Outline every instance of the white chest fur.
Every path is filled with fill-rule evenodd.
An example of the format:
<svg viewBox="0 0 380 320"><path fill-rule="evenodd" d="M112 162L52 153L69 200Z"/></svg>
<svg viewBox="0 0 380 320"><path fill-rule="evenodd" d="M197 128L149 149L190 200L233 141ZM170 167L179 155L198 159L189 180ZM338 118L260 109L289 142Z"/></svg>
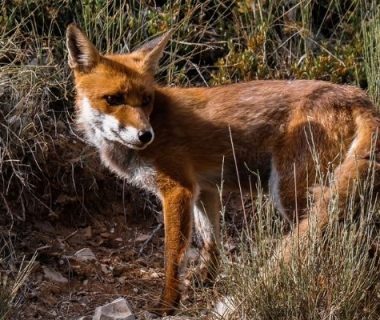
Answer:
<svg viewBox="0 0 380 320"><path fill-rule="evenodd" d="M158 192L156 182L156 171L152 164L148 163L139 157L137 152L117 144L112 143L108 145L104 145L99 149L102 162L112 171L122 178L126 178L127 182L139 188L145 189L158 195Z"/></svg>

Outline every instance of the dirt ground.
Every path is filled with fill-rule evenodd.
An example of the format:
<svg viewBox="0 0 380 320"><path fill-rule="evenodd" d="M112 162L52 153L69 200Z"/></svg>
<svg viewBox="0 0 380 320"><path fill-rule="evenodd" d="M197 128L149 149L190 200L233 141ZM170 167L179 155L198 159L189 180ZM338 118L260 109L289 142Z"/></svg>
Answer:
<svg viewBox="0 0 380 320"><path fill-rule="evenodd" d="M135 215L125 214L125 204L116 201L110 207L114 209L104 213L88 214L76 217L74 211L65 215L61 214L59 219L48 217L36 217L20 224L14 225L11 233L12 243L17 256L25 256L26 260L30 259L35 251L39 254L23 289L17 309L13 310L11 319L77 319L81 317L93 315L95 308L120 297L125 297L130 303L134 312L143 319L143 312L155 303L159 297L163 285L164 273L163 243L164 231L158 206L150 202L150 208L135 213ZM214 290L211 288L187 288L184 293L181 309L183 314L193 316L197 313L196 319L207 318L207 310L212 309L212 302L203 300L205 290ZM5 227L1 230L5 233Z"/></svg>
<svg viewBox="0 0 380 320"><path fill-rule="evenodd" d="M155 300L161 291L163 274L162 240L163 230L156 232L141 254L139 253L144 243L152 234L153 224L149 219L143 219L142 223L126 224L124 216L116 214L112 216L95 216L90 218L88 222L80 226L65 226L58 222L54 223L47 221L32 221L17 237L22 240L16 244L16 252L24 251L26 255L30 255L36 249L38 253L37 262L27 282L27 288L24 299L19 310L15 314L15 319L74 319L87 315L92 315L96 307L111 301L121 296L126 297L131 303L135 311L145 309L150 301ZM76 258L73 254L84 248L89 248L93 253L95 257Z"/></svg>

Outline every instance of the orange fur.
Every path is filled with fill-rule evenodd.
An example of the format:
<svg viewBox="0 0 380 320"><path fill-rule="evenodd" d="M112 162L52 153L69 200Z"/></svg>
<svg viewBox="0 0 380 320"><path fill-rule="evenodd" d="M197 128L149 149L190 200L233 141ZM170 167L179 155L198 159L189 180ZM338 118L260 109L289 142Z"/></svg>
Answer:
<svg viewBox="0 0 380 320"><path fill-rule="evenodd" d="M79 29L71 24L67 33L70 66L74 69L79 121L90 140L98 147L102 160L110 169L131 182L155 192L162 199L165 225L165 286L157 311L161 313L171 313L180 300L180 273L190 239L193 219L204 240L203 256L208 276L213 277L217 264L219 240L219 210L217 189L224 160L223 177L224 188L233 191L238 190L235 166L235 159L242 188L247 190L256 185L258 174L265 188L272 193L278 210L292 221L306 214L306 190L316 183L316 166L312 156L318 155L321 173L326 173L329 167L335 168L337 189L343 204L354 179L362 178L370 163L368 156L372 146L372 139L379 126L379 119L370 100L360 89L319 81L258 81L211 88L177 88L161 87L154 83L154 71L169 36L165 35L130 54L101 56ZM322 191L314 207L318 214L321 229L327 220L326 200L330 191ZM147 142L140 141L139 134L151 129L155 136ZM306 219L299 223L300 235L308 231L308 224ZM108 103L109 99L120 99L120 104ZM230 137L233 141L236 160L233 156Z"/></svg>

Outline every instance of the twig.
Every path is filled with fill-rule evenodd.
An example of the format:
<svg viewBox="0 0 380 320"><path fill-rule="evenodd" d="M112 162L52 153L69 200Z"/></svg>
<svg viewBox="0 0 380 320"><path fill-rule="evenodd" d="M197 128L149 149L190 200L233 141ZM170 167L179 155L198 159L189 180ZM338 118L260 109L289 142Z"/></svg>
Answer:
<svg viewBox="0 0 380 320"><path fill-rule="evenodd" d="M75 231L66 236L63 240L64 241L66 241L78 233L78 230L75 230Z"/></svg>
<svg viewBox="0 0 380 320"><path fill-rule="evenodd" d="M153 231L147 240L145 240L141 247L139 251L139 256L141 256L144 250L147 245L152 239L158 231L162 228L163 224L164 223L159 223Z"/></svg>

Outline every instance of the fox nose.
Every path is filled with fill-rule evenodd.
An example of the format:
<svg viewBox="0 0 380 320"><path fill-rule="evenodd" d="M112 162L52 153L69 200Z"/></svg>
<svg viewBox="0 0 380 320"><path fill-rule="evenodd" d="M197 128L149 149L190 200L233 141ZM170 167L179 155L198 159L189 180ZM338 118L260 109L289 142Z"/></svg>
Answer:
<svg viewBox="0 0 380 320"><path fill-rule="evenodd" d="M152 132L150 131L139 131L138 133L138 137L141 142L143 143L147 143L151 141L153 137Z"/></svg>

